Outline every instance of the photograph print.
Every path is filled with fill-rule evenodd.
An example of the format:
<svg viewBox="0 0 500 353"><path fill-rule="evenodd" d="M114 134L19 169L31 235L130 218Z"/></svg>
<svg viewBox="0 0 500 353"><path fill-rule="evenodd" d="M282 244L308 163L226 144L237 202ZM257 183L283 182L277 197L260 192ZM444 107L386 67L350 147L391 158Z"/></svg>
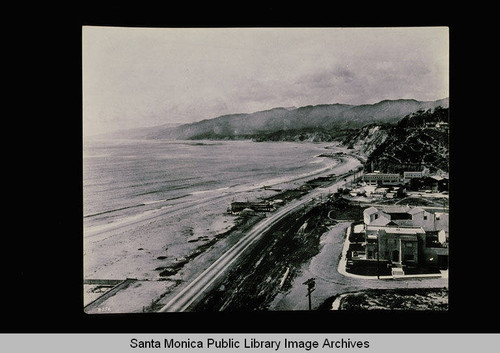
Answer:
<svg viewBox="0 0 500 353"><path fill-rule="evenodd" d="M195 312L406 310L411 311L448 311L449 217L449 33L448 27L250 28L169 28L82 26L83 176L83 311L88 314Z"/></svg>

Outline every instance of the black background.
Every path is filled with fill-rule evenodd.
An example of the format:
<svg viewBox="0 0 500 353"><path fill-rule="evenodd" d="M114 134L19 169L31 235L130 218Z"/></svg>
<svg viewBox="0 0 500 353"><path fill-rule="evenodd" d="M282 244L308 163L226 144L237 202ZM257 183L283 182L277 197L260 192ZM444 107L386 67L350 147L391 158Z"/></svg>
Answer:
<svg viewBox="0 0 500 353"><path fill-rule="evenodd" d="M478 125L487 124L491 119L478 120L478 107L488 103L477 100L473 94L485 87L475 83L478 66L469 59L483 53L478 38L484 38L468 20L459 20L464 13L473 17L474 11L420 3L411 6L372 4L354 4L352 9L334 4L229 3L226 5L90 5L87 3L29 9L35 19L27 21L33 26L25 27L27 10L6 14L13 16L17 27L5 34L8 37L15 31L16 37L6 55L21 68L5 65L5 71L14 73L15 84L7 88L21 99L5 102L16 109L6 117L17 121L17 130L5 129L4 140L11 134L15 137L6 153L15 150L13 166L5 173L10 180L20 183L14 190L7 190L4 197L10 212L4 214L5 229L2 261L3 280L0 288L5 297L2 301L2 333L496 333L498 265L495 264L499 247L496 219L486 211L495 207L473 195L495 193L491 188L484 190L492 173L491 162L484 165L477 147L484 147L487 139L483 128L481 135L474 133ZM238 313L153 313L88 315L83 312L82 87L81 29L83 25L128 27L392 27L392 26L448 26L450 28L450 286L448 312L238 312ZM8 191L14 191L15 204L6 196ZM494 153L485 156L494 161ZM8 223L16 224L9 230Z"/></svg>

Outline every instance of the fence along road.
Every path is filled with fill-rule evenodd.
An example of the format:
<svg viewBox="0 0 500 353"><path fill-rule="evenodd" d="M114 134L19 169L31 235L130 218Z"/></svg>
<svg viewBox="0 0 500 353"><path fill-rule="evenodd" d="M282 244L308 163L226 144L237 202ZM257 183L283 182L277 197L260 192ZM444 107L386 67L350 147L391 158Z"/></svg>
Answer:
<svg viewBox="0 0 500 353"><path fill-rule="evenodd" d="M219 279L226 270L253 244L258 240L274 225L295 210L305 205L325 192L332 192L331 187L335 187L335 189L349 181L350 177L353 173L349 172L339 176L336 182L328 188L321 188L314 190L301 198L293 201L279 210L274 214L261 221L249 231L249 233L234 245L210 266L193 280L160 309L159 312L172 312L187 311L192 304L201 298L203 294L210 288L215 281ZM347 164L346 160L342 161ZM355 160L351 159L351 163Z"/></svg>

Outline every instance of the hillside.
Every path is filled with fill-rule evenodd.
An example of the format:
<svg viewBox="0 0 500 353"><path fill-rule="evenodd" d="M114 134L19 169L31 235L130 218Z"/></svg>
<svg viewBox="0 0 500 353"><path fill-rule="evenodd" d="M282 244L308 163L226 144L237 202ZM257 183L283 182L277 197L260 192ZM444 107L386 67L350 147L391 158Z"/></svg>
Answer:
<svg viewBox="0 0 500 353"><path fill-rule="evenodd" d="M449 109L439 107L432 111L430 109L426 111L421 110L406 116L396 125L387 130L384 138L382 142L377 144L370 153L366 165L366 171L380 170L386 172L401 172L404 170L421 170L422 166L425 166L433 171L440 170L446 172L449 170L449 133L448 129L449 115Z"/></svg>
<svg viewBox="0 0 500 353"><path fill-rule="evenodd" d="M419 110L433 109L438 106L448 107L448 98L441 100L429 102L422 102L410 99L386 100L373 104L356 105L336 104L311 105L297 108L278 108L247 114L232 114L174 127L166 125L141 130L140 134L147 139L248 139L252 138L261 141L267 140L284 141L304 140L317 141L328 141L336 139L343 135L340 131L348 129L356 129L372 123L396 123L404 116ZM137 137L137 131L132 135Z"/></svg>
<svg viewBox="0 0 500 353"><path fill-rule="evenodd" d="M374 123L365 126L359 129L350 130L342 140L342 144L346 146L350 149L355 149L359 153L365 156L368 156L376 150L379 146L383 144L390 134L393 125L387 124L378 124Z"/></svg>

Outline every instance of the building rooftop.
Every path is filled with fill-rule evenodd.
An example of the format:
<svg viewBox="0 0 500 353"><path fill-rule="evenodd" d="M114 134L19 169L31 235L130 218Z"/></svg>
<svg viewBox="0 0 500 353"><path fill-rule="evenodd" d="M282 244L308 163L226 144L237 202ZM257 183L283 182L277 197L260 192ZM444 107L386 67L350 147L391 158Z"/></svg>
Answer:
<svg viewBox="0 0 500 353"><path fill-rule="evenodd" d="M373 214L378 212L378 209L372 206L368 208L363 211L363 213L368 215Z"/></svg>
<svg viewBox="0 0 500 353"><path fill-rule="evenodd" d="M402 227L415 227L413 220L408 220L405 219L401 220L395 220L391 221L397 226Z"/></svg>
<svg viewBox="0 0 500 353"><path fill-rule="evenodd" d="M383 173L376 171L372 172L363 174L366 176L382 175L380 176L399 176L399 174L397 173Z"/></svg>
<svg viewBox="0 0 500 353"><path fill-rule="evenodd" d="M380 206L380 208L379 209L385 213L389 214L392 213L409 213L407 212L411 209L410 208L409 206L389 205L383 205L385 206Z"/></svg>
<svg viewBox="0 0 500 353"><path fill-rule="evenodd" d="M402 234L412 235L420 233L425 233L422 227L403 228L395 227L385 227L379 230L388 234L395 234L404 235Z"/></svg>
<svg viewBox="0 0 500 353"><path fill-rule="evenodd" d="M370 221L370 225L377 226L385 226L391 222L391 220L385 217L381 217L371 222Z"/></svg>
<svg viewBox="0 0 500 353"><path fill-rule="evenodd" d="M419 207L414 207L412 208L406 213L413 214L411 215L419 213L424 212L424 209L423 209Z"/></svg>

